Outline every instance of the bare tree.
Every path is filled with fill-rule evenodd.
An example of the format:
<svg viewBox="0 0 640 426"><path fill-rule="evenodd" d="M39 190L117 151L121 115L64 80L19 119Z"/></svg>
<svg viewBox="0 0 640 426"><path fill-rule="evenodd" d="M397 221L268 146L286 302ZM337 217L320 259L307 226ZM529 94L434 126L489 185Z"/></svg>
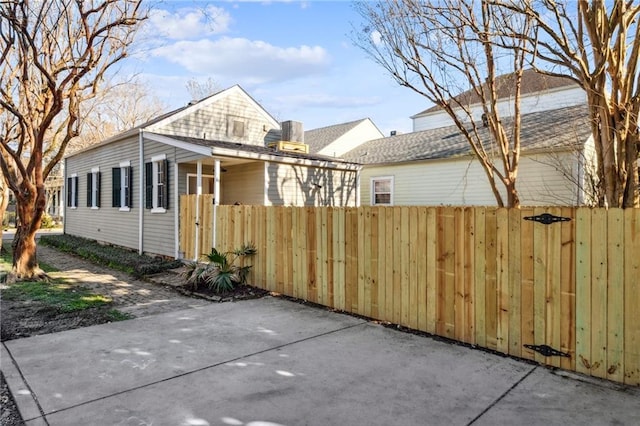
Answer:
<svg viewBox="0 0 640 426"><path fill-rule="evenodd" d="M86 101L82 106L81 114L83 118L80 134L69 143L67 153L78 151L150 120L166 111L168 107L156 96L152 92L146 83L135 77L126 81L116 82L109 82L106 87L93 98Z"/></svg>
<svg viewBox="0 0 640 426"><path fill-rule="evenodd" d="M192 100L200 100L213 94L221 90L218 84L212 77L208 77L204 82L194 78L189 79L186 84L186 88L190 95Z"/></svg>
<svg viewBox="0 0 640 426"><path fill-rule="evenodd" d="M523 38L500 39L499 29L505 21L519 25L525 34L530 27L528 17L509 13L504 9L491 6L486 0L474 1L444 0L436 1L410 0L391 0L375 3L361 2L356 7L366 23L356 37L355 43L387 70L399 84L415 91L444 110L466 138L473 152L483 167L498 205L519 206L520 202L516 185L520 155L521 86L528 40ZM509 129L504 125L498 106L500 83L510 85L513 119ZM485 124L490 130L492 141L482 140L479 130ZM484 123L479 123L473 104L480 106ZM500 74L509 74L507 80L499 81ZM509 46L510 50L498 48L497 44ZM506 203L501 192L501 187L506 193ZM458 96L463 92L468 96Z"/></svg>
<svg viewBox="0 0 640 426"><path fill-rule="evenodd" d="M533 36L514 26L510 26L511 34L504 34L513 38L528 39L533 64L537 71L550 75L569 77L586 91L597 160L598 201L600 205L615 207L640 207L638 180L638 168L640 93L640 5L637 1L615 0L611 2L604 1L542 0L536 2L513 0L491 0L492 5L517 13L533 22L535 29Z"/></svg>
<svg viewBox="0 0 640 426"><path fill-rule="evenodd" d="M13 266L12 275L14 279L29 279L46 277L37 265L35 235L40 225L46 202L44 181L62 157L69 142L79 134L81 105L100 92L102 82L111 68L125 57L139 23L147 16L141 9L140 0L50 0L46 1L11 0L0 3L0 111L0 166L16 199L19 224L13 243Z"/></svg>
<svg viewBox="0 0 640 426"><path fill-rule="evenodd" d="M3 244L2 240L4 229L4 217L8 206L9 200L9 188L3 174L0 169L0 222L0 254L3 250Z"/></svg>

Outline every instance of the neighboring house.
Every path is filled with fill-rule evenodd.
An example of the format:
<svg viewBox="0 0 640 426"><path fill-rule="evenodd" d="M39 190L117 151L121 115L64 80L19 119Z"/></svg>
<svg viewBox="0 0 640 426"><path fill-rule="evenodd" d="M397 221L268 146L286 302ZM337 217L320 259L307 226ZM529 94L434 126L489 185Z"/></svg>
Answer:
<svg viewBox="0 0 640 426"><path fill-rule="evenodd" d="M362 205L495 205L496 201L483 168L473 155L469 144L447 114L437 106L412 116L415 132L372 140L362 144L345 154L342 158L364 164L360 178L360 196ZM522 205L581 205L590 202L593 157L593 144L584 92L567 79L551 78L527 71L523 82L521 146L521 157L517 181L517 187ZM509 84L509 77L502 77L498 92L504 99L498 104L507 127L512 120ZM491 141L489 129L482 126L482 108L470 91L459 95L468 102L484 139Z"/></svg>
<svg viewBox="0 0 640 426"><path fill-rule="evenodd" d="M179 199L180 194L210 193L215 195L215 204L289 205L321 205L352 206L358 204L357 182L360 166L350 162L315 154L305 154L307 147L297 141L295 129L302 129L298 122L285 122L282 126L238 85L188 105L70 156L65 159L66 198L65 233L137 249L142 252L178 257ZM282 142L282 135L296 137Z"/></svg>
<svg viewBox="0 0 640 426"><path fill-rule="evenodd" d="M304 142L309 146L310 152L335 157L340 157L349 151L367 141L380 138L384 136L369 118L359 120L310 130L304 133Z"/></svg>

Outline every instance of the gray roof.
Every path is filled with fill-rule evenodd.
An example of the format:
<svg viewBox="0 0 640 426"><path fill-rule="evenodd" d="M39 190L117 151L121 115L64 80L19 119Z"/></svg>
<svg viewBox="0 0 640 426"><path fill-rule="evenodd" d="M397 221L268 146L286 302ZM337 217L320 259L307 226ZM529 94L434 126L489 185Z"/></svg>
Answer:
<svg viewBox="0 0 640 426"><path fill-rule="evenodd" d="M277 151L271 148L263 146L224 141L212 140L174 135L155 133L156 134L180 141L200 146L221 148L252 153L268 155L285 158L294 158L321 161L337 163L352 163L351 161L343 159L315 154L308 154L285 151ZM152 132L145 132L148 134Z"/></svg>
<svg viewBox="0 0 640 426"><path fill-rule="evenodd" d="M344 159L364 164L379 164L449 158L468 155L472 152L469 142L455 125L446 127L382 138L369 141L343 155ZM523 114L521 121L521 148L523 152L561 147L580 146L587 140L591 133L587 108L583 105L527 114ZM479 133L483 141L491 141L490 130L485 127L479 127ZM512 119L507 119L507 128L511 128Z"/></svg>
<svg viewBox="0 0 640 426"><path fill-rule="evenodd" d="M310 152L314 153L319 151L327 146L354 128L361 123L367 120L366 118L358 120L329 126L305 131L304 135L305 143L309 145Z"/></svg>
<svg viewBox="0 0 640 426"><path fill-rule="evenodd" d="M551 76L540 73L532 69L528 69L523 72L521 83L521 95L536 93L561 87L572 86L577 86L574 81L566 77ZM496 77L495 81L496 87L496 92L498 99L508 98L514 96L515 86L515 73L511 73ZM470 105L480 103L481 99L474 89L470 89L454 97L463 104ZM414 118L442 109L439 105L435 105L411 117Z"/></svg>

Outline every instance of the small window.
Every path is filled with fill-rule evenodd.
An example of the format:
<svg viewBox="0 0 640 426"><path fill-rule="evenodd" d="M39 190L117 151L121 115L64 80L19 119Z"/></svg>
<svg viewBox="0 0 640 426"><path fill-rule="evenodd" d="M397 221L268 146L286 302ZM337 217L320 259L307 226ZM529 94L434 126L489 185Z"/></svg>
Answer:
<svg viewBox="0 0 640 426"><path fill-rule="evenodd" d="M67 178L67 186L66 190L67 194L67 207L73 208L73 209L77 208L78 202L78 179L77 174L73 174Z"/></svg>
<svg viewBox="0 0 640 426"><path fill-rule="evenodd" d="M120 167L112 169L112 186L113 190L112 195L112 207L117 207L122 211L129 211L132 206L133 194L133 185L132 181L133 177L133 169L130 165L130 162L126 162L120 163Z"/></svg>
<svg viewBox="0 0 640 426"><path fill-rule="evenodd" d="M390 206L393 205L393 192L394 180L392 176L390 177L377 177L371 179L371 205L386 205Z"/></svg>
<svg viewBox="0 0 640 426"><path fill-rule="evenodd" d="M91 172L87 174L87 207L92 207L90 208L96 209L100 207L100 192L101 176L99 168L93 168Z"/></svg>
<svg viewBox="0 0 640 426"><path fill-rule="evenodd" d="M233 136L236 137L244 137L244 122L236 120L234 120L233 123Z"/></svg>
<svg viewBox="0 0 640 426"><path fill-rule="evenodd" d="M227 135L231 137L240 138L245 137L246 125L246 120L241 117L233 116L227 116Z"/></svg>
<svg viewBox="0 0 640 426"><path fill-rule="evenodd" d="M152 210L152 213L164 213L169 207L168 162L165 155L153 157L151 162L145 163L145 207Z"/></svg>

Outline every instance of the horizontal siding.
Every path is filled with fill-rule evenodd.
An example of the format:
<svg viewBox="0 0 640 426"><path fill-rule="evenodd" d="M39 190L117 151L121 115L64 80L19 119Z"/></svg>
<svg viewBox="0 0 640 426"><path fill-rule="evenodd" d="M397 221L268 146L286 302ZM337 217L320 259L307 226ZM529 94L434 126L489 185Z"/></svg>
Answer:
<svg viewBox="0 0 640 426"><path fill-rule="evenodd" d="M78 205L77 209L65 208L65 233L105 242L134 249L138 248L139 191L140 173L138 150L138 141L137 136L131 139L96 148L86 152L75 155L66 159L66 177L77 172L78 178ZM120 162L130 160L133 170L133 206L129 212L121 211L116 207L112 207L112 168L119 167ZM101 207L97 209L86 208L87 196L87 174L95 167L99 167L101 174Z"/></svg>
<svg viewBox="0 0 640 426"><path fill-rule="evenodd" d="M220 181L221 189L221 204L230 204L239 203L245 205L264 205L264 199L265 188L264 179L264 168L265 166L263 162L253 162L234 166L225 167L226 172L222 173Z"/></svg>
<svg viewBox="0 0 640 426"><path fill-rule="evenodd" d="M330 169L308 168L307 167L273 163L268 163L267 168L268 190L267 205L280 206L344 206L355 205L357 194L356 172L337 171Z"/></svg>
<svg viewBox="0 0 640 426"><path fill-rule="evenodd" d="M193 112L163 126L154 126L152 131L163 134L217 140L237 142L245 144L263 146L273 138L274 131L279 131L279 129L273 129L273 123L269 120L265 116L246 95L239 90L230 90L228 94L224 96L217 101L199 109L194 108ZM244 137L234 137L229 130L229 120L234 118L245 123L245 132Z"/></svg>
<svg viewBox="0 0 640 426"><path fill-rule="evenodd" d="M163 213L151 213L151 210L145 208L143 216L143 251L149 253L170 256L175 256L175 213L177 208L174 194L175 188L175 175L177 166L176 161L177 153L182 150L176 148L152 141L146 140L144 146L144 161L148 162L155 156L165 154L169 164L168 178L169 186L169 208Z"/></svg>
<svg viewBox="0 0 640 426"><path fill-rule="evenodd" d="M487 176L478 162L467 158L465 159L436 161L386 166L365 166L361 173L361 205L371 205L371 177L394 176L394 205L466 205L491 206L497 204L489 185ZM523 157L519 166L518 185L522 205L576 205L578 200L575 179L567 176L577 176L576 162L569 153L555 155L539 155Z"/></svg>
<svg viewBox="0 0 640 426"><path fill-rule="evenodd" d="M558 90L540 94L526 96L521 99L521 109L524 114L562 108L575 105L586 104L586 95L581 88L573 88ZM413 132L449 126L454 124L448 114L443 111L439 111L423 116L417 117L413 119ZM503 99L498 102L498 110L503 118L513 116L513 99ZM472 106L472 116L475 122L480 122L483 112L480 105ZM467 118L466 113L463 118Z"/></svg>

